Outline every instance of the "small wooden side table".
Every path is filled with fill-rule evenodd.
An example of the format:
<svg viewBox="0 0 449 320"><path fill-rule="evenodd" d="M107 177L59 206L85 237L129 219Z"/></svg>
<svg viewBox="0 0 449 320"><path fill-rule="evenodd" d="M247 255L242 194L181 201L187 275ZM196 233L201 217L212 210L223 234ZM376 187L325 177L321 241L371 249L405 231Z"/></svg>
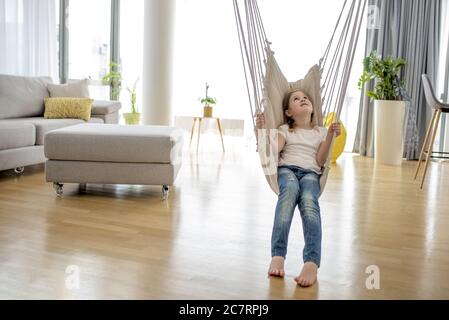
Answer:
<svg viewBox="0 0 449 320"><path fill-rule="evenodd" d="M212 117L194 117L193 119L193 123L191 131L190 148L191 146L191 145L194 133L196 123L198 120L198 128L197 147L197 151L198 151L200 140L201 128L201 124L203 119L215 119L217 124L218 129L220 134L223 152L225 152L225 150L223 138L223 133L221 125L220 118Z"/></svg>

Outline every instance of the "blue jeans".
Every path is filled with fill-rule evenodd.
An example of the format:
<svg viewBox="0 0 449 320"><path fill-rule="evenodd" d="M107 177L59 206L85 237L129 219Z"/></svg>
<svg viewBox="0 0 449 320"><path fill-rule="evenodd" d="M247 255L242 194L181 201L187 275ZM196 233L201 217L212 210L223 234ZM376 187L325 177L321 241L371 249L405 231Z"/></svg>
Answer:
<svg viewBox="0 0 449 320"><path fill-rule="evenodd" d="M278 183L280 192L276 208L271 244L272 256L281 256L285 258L287 251L288 237L293 216L296 204L300 212L302 222L305 245L303 251L303 258L304 262L314 262L319 268L321 257L321 243L322 235L321 226L320 209L318 200L320 192L320 175L310 170L306 170L296 166L282 166L278 168Z"/></svg>

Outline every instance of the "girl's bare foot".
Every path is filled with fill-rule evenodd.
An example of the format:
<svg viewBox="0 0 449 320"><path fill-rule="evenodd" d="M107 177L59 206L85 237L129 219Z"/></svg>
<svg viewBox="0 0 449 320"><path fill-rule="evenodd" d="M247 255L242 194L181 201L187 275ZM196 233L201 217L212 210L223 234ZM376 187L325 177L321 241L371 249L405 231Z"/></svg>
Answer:
<svg viewBox="0 0 449 320"><path fill-rule="evenodd" d="M303 287L307 287L311 286L316 282L317 278L317 270L318 268L316 264L312 262L306 262L303 267L299 275L294 279L297 283L299 285Z"/></svg>
<svg viewBox="0 0 449 320"><path fill-rule="evenodd" d="M284 261L285 261L284 257L280 256L274 256L272 258L268 272L268 276L284 277L285 273L284 268Z"/></svg>

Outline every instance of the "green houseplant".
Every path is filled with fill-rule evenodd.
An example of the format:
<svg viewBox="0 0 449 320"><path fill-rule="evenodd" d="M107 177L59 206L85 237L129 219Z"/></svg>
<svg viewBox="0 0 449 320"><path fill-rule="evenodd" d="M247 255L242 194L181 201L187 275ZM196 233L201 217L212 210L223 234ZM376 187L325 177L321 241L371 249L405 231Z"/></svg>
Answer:
<svg viewBox="0 0 449 320"><path fill-rule="evenodd" d="M208 96L208 92L209 86L206 82L206 91L205 96L204 98L200 98L200 102L204 105L203 114L204 117L212 117L213 113L213 104L214 106L217 102L218 101L214 98Z"/></svg>
<svg viewBox="0 0 449 320"><path fill-rule="evenodd" d="M402 101L402 87L405 83L400 80L400 76L401 68L406 67L406 60L390 56L383 58L374 51L370 55L363 60L364 69L358 83L359 90L365 87L367 96L374 100L374 140L375 144L374 148L376 162L389 165L399 165L402 163L403 148L403 126L405 114L405 101ZM374 81L374 87L372 91L367 89L365 85Z"/></svg>
<svg viewBox="0 0 449 320"><path fill-rule="evenodd" d="M376 81L374 91L367 91L367 96L377 100L401 100L401 88L404 84L404 81L398 81L401 69L406 65L406 61L400 58L396 58L389 56L383 59L374 50L370 55L363 60L363 65L364 67L363 72L359 80L358 85L359 89L362 89L363 85L374 80Z"/></svg>
<svg viewBox="0 0 449 320"><path fill-rule="evenodd" d="M131 125L136 125L140 123L140 114L137 110L136 101L136 87L139 80L139 76L134 83L133 88L127 87L127 91L130 93L131 103L131 112L129 113L124 113L125 123Z"/></svg>
<svg viewBox="0 0 449 320"><path fill-rule="evenodd" d="M103 83L110 86L111 88L111 99L117 101L119 100L121 90L122 80L122 76L120 70L120 65L113 61L111 61L109 65L109 72L102 79Z"/></svg>

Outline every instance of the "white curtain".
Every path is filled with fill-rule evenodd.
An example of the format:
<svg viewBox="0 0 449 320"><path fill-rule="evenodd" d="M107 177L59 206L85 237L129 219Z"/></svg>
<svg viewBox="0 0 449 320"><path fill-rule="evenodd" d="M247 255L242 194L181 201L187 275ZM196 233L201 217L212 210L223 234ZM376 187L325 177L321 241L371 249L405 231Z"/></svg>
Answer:
<svg viewBox="0 0 449 320"><path fill-rule="evenodd" d="M441 64L438 73L437 94L439 99L441 97L443 102L449 103L449 0L447 0L442 2L442 25L440 45L440 58ZM439 151L449 152L449 116L446 114L442 114L442 125L439 129L444 131L441 137L444 142L442 146L436 146L436 149L442 149Z"/></svg>
<svg viewBox="0 0 449 320"><path fill-rule="evenodd" d="M54 80L58 79L57 39L56 8L56 4L55 0L0 0L0 73L31 76L51 76Z"/></svg>

